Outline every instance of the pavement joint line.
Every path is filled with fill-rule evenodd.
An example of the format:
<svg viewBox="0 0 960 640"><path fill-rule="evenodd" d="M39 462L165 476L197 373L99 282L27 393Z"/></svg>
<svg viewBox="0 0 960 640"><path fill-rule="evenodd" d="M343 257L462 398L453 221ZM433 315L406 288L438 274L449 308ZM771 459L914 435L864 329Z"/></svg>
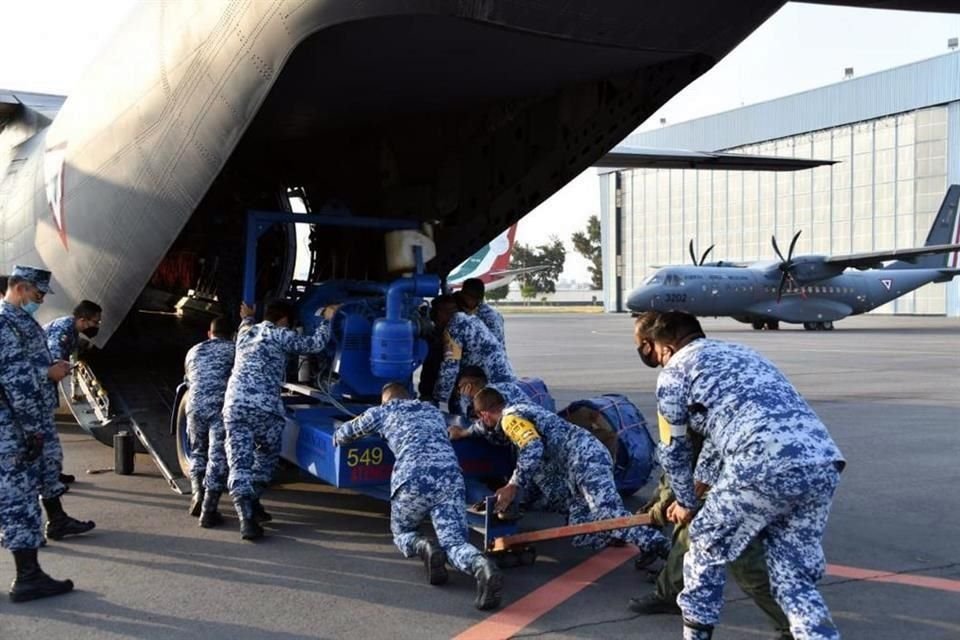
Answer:
<svg viewBox="0 0 960 640"><path fill-rule="evenodd" d="M523 634L517 633L538 619L635 556L638 552L632 547L608 548L544 584L500 611L460 633L452 640L503 640L516 637L535 637L553 633L559 633L587 627L629 621L640 615L626 616L583 623L560 629L553 629ZM826 575L848 579L819 586L823 588L861 581L891 583L960 593L960 581L901 572L893 572L865 569L841 565L827 564ZM927 571L950 569L960 565L960 562L946 565L921 569ZM728 600L728 603L750 599L744 597Z"/></svg>
<svg viewBox="0 0 960 640"><path fill-rule="evenodd" d="M893 572L865 569L841 565L828 564L826 574L834 577L847 578L847 582L862 582L860 581L887 583L918 587L950 592L960 593L960 580L956 580L915 574L905 572ZM960 566L960 563L952 563L947 565L922 569L927 571L949 569Z"/></svg>
<svg viewBox="0 0 960 640"><path fill-rule="evenodd" d="M584 589L636 556L638 552L634 546L626 547L610 547L594 555L499 611L455 636L453 640L500 640L509 638Z"/></svg>

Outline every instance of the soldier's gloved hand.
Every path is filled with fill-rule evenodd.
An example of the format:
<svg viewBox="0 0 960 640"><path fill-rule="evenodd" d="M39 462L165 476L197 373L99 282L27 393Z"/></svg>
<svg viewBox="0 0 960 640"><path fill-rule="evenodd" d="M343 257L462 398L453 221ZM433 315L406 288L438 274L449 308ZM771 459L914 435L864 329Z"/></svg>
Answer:
<svg viewBox="0 0 960 640"><path fill-rule="evenodd" d="M27 434L24 450L24 459L28 462L33 462L39 458L43 449L43 435L39 433Z"/></svg>

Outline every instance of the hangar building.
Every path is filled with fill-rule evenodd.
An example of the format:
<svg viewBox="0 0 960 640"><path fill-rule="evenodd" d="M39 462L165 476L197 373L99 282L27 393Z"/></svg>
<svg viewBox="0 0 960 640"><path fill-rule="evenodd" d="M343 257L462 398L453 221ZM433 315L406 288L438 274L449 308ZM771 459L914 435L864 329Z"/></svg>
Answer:
<svg viewBox="0 0 960 640"><path fill-rule="evenodd" d="M632 169L601 172L601 218L606 311L623 311L629 292L642 283L656 265L690 264L687 245L694 238L699 252L716 243L709 260L776 260L769 238L774 233L784 251L795 231L803 230L795 253L840 254L922 246L948 185L960 183L960 55L959 51L773 100L629 136L623 144L640 147L721 151L838 160L838 164L796 172L747 172L676 169ZM883 314L922 314L960 316L960 280L945 284L930 284L871 312Z"/></svg>

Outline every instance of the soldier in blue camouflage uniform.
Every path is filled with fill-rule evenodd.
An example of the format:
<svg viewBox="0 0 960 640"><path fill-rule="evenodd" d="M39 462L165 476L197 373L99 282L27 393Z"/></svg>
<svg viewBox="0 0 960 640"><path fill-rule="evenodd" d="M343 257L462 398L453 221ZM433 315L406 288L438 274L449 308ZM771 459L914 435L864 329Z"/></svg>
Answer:
<svg viewBox="0 0 960 640"><path fill-rule="evenodd" d="M184 380L190 388L185 411L190 442L189 466L192 489L192 500L188 512L195 517L200 516L200 527L211 528L223 522L218 507L220 497L225 487L228 472L225 448L225 430L223 425L222 412L227 384L234 362L235 346L231 338L232 328L226 318L220 317L211 321L207 340L191 348L185 357Z"/></svg>
<svg viewBox="0 0 960 640"><path fill-rule="evenodd" d="M755 537L738 558L728 564L730 574L744 593L748 595L769 618L780 640L793 640L788 619L771 594L765 551L761 541ZM682 614L676 602L677 597L684 587L683 576L684 557L689 549L689 525L679 522L673 527L671 552L656 578L656 587L654 592L630 600L628 608L635 613L648 614ZM695 492L700 506L706 493L717 481L722 463L711 442L688 428L687 434L691 442L695 467L694 474ZM636 317L634 337L640 357L647 366L654 368L659 366L653 351L653 342L648 334L660 313L648 312ZM666 514L675 497L665 474L662 474L654 498L641 510L650 515L653 523L661 527L668 525Z"/></svg>
<svg viewBox="0 0 960 640"><path fill-rule="evenodd" d="M53 359L69 361L72 355L79 347L81 333L92 340L98 333L102 315L102 308L97 304L88 300L82 300L74 309L72 315L58 318L50 322L43 327L46 334L47 345ZM75 482L75 476L63 473L61 468L59 475L59 481L64 484Z"/></svg>
<svg viewBox="0 0 960 640"><path fill-rule="evenodd" d="M374 433L383 436L395 457L391 478L391 528L395 544L405 557L419 556L424 562L430 584L437 585L447 582L446 559L458 570L475 577L477 584L475 606L483 611L499 605L503 577L494 564L469 542L465 510L465 487L458 460L447 436L445 417L436 407L410 398L407 388L397 382L384 386L381 406L370 408L358 417L340 426L333 437L338 446ZM429 515L443 550L437 548L433 541L419 534L418 527Z"/></svg>
<svg viewBox="0 0 960 640"><path fill-rule="evenodd" d="M482 280L478 278L471 278L464 281L460 292L461 310L480 319L499 342L505 346L504 320L501 314L495 309L484 301L485 291L485 286Z"/></svg>
<svg viewBox="0 0 960 640"><path fill-rule="evenodd" d="M48 414L48 398L45 389L49 381L57 382L69 374L69 363L58 361L42 368L37 366L36 350L40 348L49 357L40 327L32 317L50 289L50 271L17 265L9 277L4 298L0 305L0 543L14 555L16 574L9 593L11 601L20 602L65 593L73 589L71 580L60 581L52 579L40 568L37 557L42 540L39 498L41 483L44 427Z"/></svg>
<svg viewBox="0 0 960 640"><path fill-rule="evenodd" d="M518 404L538 404L523 388L515 382L489 383L484 372L480 367L471 365L462 367L457 386L458 394L462 409L462 415L476 418L473 408L473 399L478 392L488 386L498 391L504 398L507 406ZM454 426L449 427L450 438L454 440L472 436L484 436L495 441L504 443L508 442L504 437L502 431L486 429L478 419L474 419L470 426L466 428ZM550 408L541 404L546 409Z"/></svg>
<svg viewBox="0 0 960 640"><path fill-rule="evenodd" d="M43 449L41 457L41 481L40 494L43 506L47 514L47 522L44 529L46 538L59 541L66 536L82 534L95 528L95 522L77 520L66 514L62 506L61 497L67 490L67 486L62 482L63 452L55 421L55 413L59 403L59 381L47 375L42 388L45 412L41 427L43 439ZM27 348L37 369L41 371L46 371L58 362L67 362L66 358L54 356L48 345L48 337L41 326L30 317L31 322L25 325L23 335L28 344ZM58 346L56 353L62 356L63 350Z"/></svg>
<svg viewBox="0 0 960 640"><path fill-rule="evenodd" d="M260 504L260 496L272 477L277 463L285 420L285 412L280 395L289 355L322 352L330 337L330 320L337 307L324 309L324 317L313 335L300 335L288 327L295 317L293 306L281 300L267 305L262 323L255 323L253 307L241 304L242 322L237 336L235 361L228 383L224 402L223 417L226 434L226 452L229 468L228 486L240 519L241 537L247 540L259 539L263 534L261 523L271 519Z"/></svg>
<svg viewBox="0 0 960 640"><path fill-rule="evenodd" d="M666 514L674 523L689 523L690 549L684 560L684 589L678 598L684 619L684 639L709 640L722 606L726 564L739 557L754 538L760 538L764 546L773 595L787 615L793 636L798 640L839 638L839 633L816 586L826 567L821 542L832 499L845 461L822 422L780 371L761 355L745 346L706 339L696 318L682 313L661 313L650 329L653 357L663 368L657 383L660 436L660 459L677 499ZM720 464L715 483L698 513L688 427L706 438L717 453Z"/></svg>
<svg viewBox="0 0 960 640"><path fill-rule="evenodd" d="M503 346L479 319L458 311L455 300L450 296L438 296L433 303L438 327L443 333L444 355L433 393L434 400L441 406L449 401L453 392L462 367L473 365L481 368L490 383L514 382L516 378Z"/></svg>
<svg viewBox="0 0 960 640"><path fill-rule="evenodd" d="M512 503L519 491L526 490L534 484L548 497L566 496L565 511L571 524L576 524L632 515L624 506L615 486L612 461L608 450L587 431L538 406L525 403L506 407L503 395L488 386L474 397L474 407L485 427L501 429L519 450L515 471L509 483L497 491L497 511L503 511ZM638 546L647 562L667 556L669 543L664 536L651 527L642 526L574 537L574 545L599 548L614 540L628 541Z"/></svg>

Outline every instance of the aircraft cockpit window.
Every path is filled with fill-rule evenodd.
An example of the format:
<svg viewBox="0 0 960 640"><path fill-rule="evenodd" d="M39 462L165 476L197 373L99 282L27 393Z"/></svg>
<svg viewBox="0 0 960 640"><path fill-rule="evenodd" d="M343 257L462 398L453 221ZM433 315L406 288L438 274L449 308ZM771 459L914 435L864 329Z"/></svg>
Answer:
<svg viewBox="0 0 960 640"><path fill-rule="evenodd" d="M677 286L683 286L684 282L683 278L677 274L667 274L664 279L664 285L676 287Z"/></svg>
<svg viewBox="0 0 960 640"><path fill-rule="evenodd" d="M650 276L644 281L643 285L652 285L661 283L662 279L659 274L654 274Z"/></svg>

